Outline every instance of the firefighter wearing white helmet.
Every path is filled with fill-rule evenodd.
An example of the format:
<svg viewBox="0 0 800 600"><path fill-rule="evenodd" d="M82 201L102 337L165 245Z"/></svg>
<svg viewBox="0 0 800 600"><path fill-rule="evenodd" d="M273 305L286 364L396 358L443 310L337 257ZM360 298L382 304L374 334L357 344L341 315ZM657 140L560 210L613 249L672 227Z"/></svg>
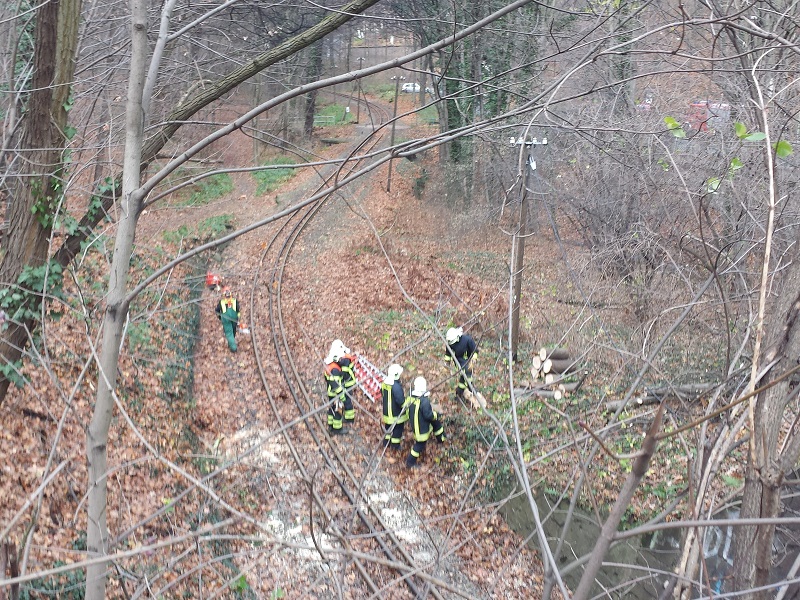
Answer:
<svg viewBox="0 0 800 600"><path fill-rule="evenodd" d="M459 399L463 399L464 393L467 389L472 390L472 365L473 359L477 351L477 345L473 338L468 334L464 333L462 327L452 327L447 330L445 338L448 345L445 351L445 360L449 362L455 359L459 369L459 378L456 390L456 395Z"/></svg>
<svg viewBox="0 0 800 600"><path fill-rule="evenodd" d="M408 420L408 412L403 387L400 380L404 368L398 364L391 364L387 370L387 375L381 384L383 415L384 444L394 450L400 450L403 435L404 425Z"/></svg>
<svg viewBox="0 0 800 600"><path fill-rule="evenodd" d="M430 397L425 377L416 377L413 383L411 395L408 400L409 408L409 419L413 431L415 442L406 461L406 466L412 468L416 466L418 460L425 448L426 444L432 433L440 443L445 441L444 430L439 414L431 408Z"/></svg>
<svg viewBox="0 0 800 600"><path fill-rule="evenodd" d="M330 434L339 434L343 432L343 416L342 412L345 400L345 392L342 381L343 375L341 368L338 363L341 357L341 349L332 345L328 355L325 360L324 376L326 388L328 406L327 419Z"/></svg>
<svg viewBox="0 0 800 600"><path fill-rule="evenodd" d="M335 352L337 356L337 362L342 372L342 383L345 393L344 397L343 412L344 422L349 424L353 423L355 419L354 400L354 394L357 382L355 372L355 368L357 360L357 356L350 351L341 340L337 339L332 343L331 352Z"/></svg>

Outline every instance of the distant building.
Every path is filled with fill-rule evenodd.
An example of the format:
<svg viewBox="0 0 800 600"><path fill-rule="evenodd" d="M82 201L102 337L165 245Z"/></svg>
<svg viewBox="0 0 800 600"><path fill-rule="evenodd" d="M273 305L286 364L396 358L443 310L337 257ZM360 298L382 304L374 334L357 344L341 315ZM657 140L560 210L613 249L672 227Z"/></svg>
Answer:
<svg viewBox="0 0 800 600"><path fill-rule="evenodd" d="M719 130L725 126L730 122L730 114L731 108L729 104L720 102L714 102L705 100L692 103L690 105L688 124L689 129L699 131Z"/></svg>

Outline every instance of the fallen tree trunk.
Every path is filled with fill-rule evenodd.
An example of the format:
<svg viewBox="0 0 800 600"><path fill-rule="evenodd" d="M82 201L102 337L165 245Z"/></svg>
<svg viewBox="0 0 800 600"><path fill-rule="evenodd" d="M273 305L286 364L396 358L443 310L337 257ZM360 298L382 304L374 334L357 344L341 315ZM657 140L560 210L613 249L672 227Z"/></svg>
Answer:
<svg viewBox="0 0 800 600"><path fill-rule="evenodd" d="M626 405L644 405L657 404L668 399L677 399L687 401L696 400L705 393L718 387L717 383L708 383L704 384L688 384L677 386L662 386L646 389L644 394L636 397L632 397L627 400L611 401L603 403L606 409L614 411L618 410Z"/></svg>

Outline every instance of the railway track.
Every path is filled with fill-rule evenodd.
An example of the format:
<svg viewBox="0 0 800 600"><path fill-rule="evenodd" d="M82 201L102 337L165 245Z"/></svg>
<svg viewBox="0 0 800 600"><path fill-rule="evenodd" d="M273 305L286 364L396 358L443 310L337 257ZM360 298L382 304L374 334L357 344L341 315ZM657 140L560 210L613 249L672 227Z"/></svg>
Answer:
<svg viewBox="0 0 800 600"><path fill-rule="evenodd" d="M364 490L364 480L374 456L365 461L344 455L341 442L330 438L319 394L308 388L307 381L293 356L283 308L283 279L294 249L304 230L323 209L327 196L282 222L265 246L253 279L250 302L252 306L250 328L256 362L264 391L300 479L308 486L313 541L321 561L332 561L327 553L334 542L349 558L346 564L352 564L363 583L363 597L396 598L403 585L407 597L424 598L465 597L459 590L426 574L414 560L394 531L384 521L378 509L373 506ZM346 161L339 167L330 167L320 172L323 182L318 189L322 189L332 181L343 178L358 167L358 161ZM268 328L260 327L265 318L255 312L257 289L269 289L266 304ZM353 152L370 153L381 143L383 135L370 135ZM339 510L338 514L349 512L352 516L349 522L334 515L329 507L343 497L349 505L348 511ZM365 108L383 124L390 118L388 110L373 104ZM339 497L332 501L330 488L325 493L319 479L332 478ZM309 463L309 438L315 456L321 458L324 475L320 476L320 467ZM280 383L270 382L266 361L280 371ZM274 390L278 385L287 387L291 402L278 397ZM286 422L304 418L305 430L285 427ZM325 534L314 530L315 512L326 525ZM340 581L331 584L343 596L344 575ZM382 560L364 558L381 554Z"/></svg>

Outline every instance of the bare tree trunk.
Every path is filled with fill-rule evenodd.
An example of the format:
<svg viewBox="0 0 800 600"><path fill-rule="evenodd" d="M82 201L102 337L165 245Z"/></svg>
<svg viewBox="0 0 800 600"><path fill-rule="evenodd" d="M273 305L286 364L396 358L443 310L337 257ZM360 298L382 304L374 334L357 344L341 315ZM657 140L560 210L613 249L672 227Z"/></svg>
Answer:
<svg viewBox="0 0 800 600"><path fill-rule="evenodd" d="M322 40L309 47L309 62L306 77L307 81L314 82L321 76L322 70ZM314 116L316 107L317 90L312 90L306 98L304 125L304 133L309 138L313 133Z"/></svg>
<svg viewBox="0 0 800 600"><path fill-rule="evenodd" d="M42 4L37 11L34 51L34 73L22 137L23 169L16 181L8 215L10 226L4 240L4 251L0 260L0 284L5 288L13 288L26 267L37 267L46 264L51 228L63 196L63 150L67 141L63 133L66 129L68 101L74 70L81 2L77 0L61 0ZM16 316L8 310L13 320L0 340L0 352L3 367L9 367L21 359L24 347L28 340L28 334L36 322L20 313ZM27 290L25 304L13 308L36 312L46 289ZM9 378L0 374L0 404L4 398L10 383Z"/></svg>
<svg viewBox="0 0 800 600"><path fill-rule="evenodd" d="M147 66L147 0L130 0L132 52L126 113L126 137L123 173L122 217L118 225L110 275L99 362L99 381L93 417L87 432L88 495L87 549L91 557L104 556L109 550L109 538L107 526L107 453L108 435L114 409L114 394L121 342L128 311L127 279L137 223L142 207L142 195L139 191L144 119L142 97ZM86 600L102 600L105 596L108 562L97 562L86 568Z"/></svg>

